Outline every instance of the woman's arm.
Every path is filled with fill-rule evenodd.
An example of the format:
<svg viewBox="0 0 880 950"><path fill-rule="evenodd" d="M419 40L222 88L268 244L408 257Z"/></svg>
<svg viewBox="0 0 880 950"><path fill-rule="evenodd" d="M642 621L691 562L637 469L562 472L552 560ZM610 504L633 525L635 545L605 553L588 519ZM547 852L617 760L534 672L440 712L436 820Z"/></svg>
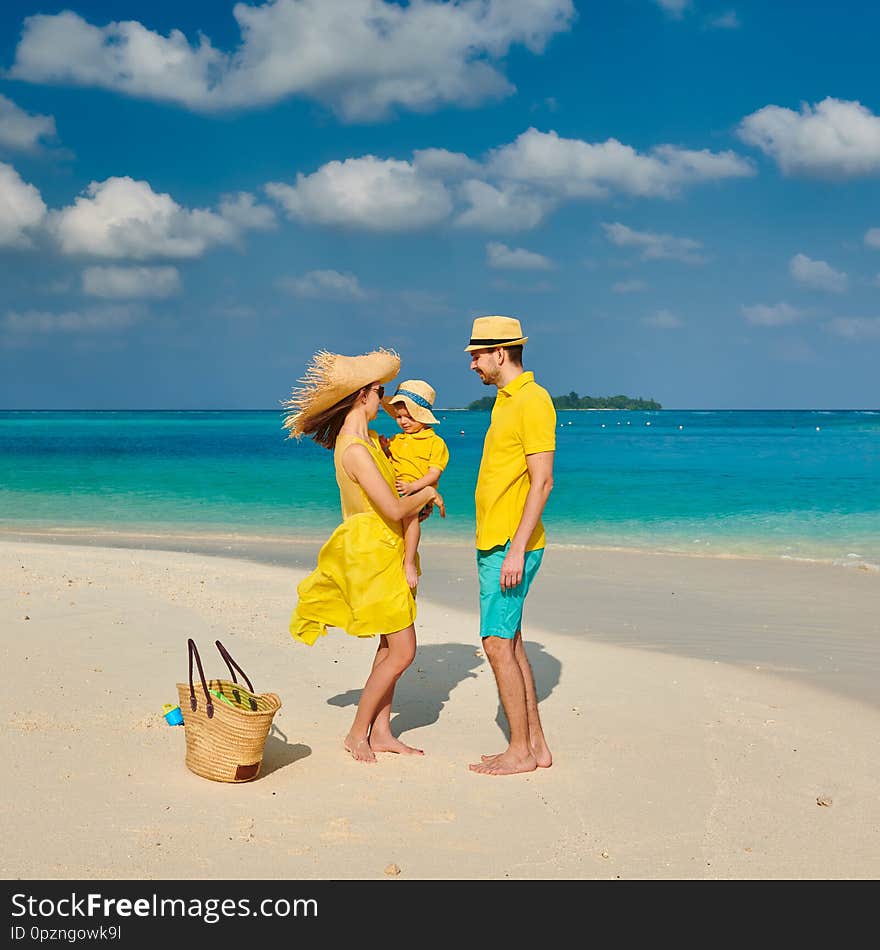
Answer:
<svg viewBox="0 0 880 950"><path fill-rule="evenodd" d="M424 476L411 482L406 482L401 479L396 479L396 488L400 494L411 494L423 488L430 486L436 487L442 473L441 469L434 467L430 467Z"/></svg>
<svg viewBox="0 0 880 950"><path fill-rule="evenodd" d="M427 503L434 502L440 510L441 517L445 517L445 506L442 498L435 488L428 486L406 497L397 497L385 480L377 467L366 446L355 443L345 449L342 456L342 463L346 472L365 492L373 504L386 519L396 521L401 521L408 516L416 513Z"/></svg>

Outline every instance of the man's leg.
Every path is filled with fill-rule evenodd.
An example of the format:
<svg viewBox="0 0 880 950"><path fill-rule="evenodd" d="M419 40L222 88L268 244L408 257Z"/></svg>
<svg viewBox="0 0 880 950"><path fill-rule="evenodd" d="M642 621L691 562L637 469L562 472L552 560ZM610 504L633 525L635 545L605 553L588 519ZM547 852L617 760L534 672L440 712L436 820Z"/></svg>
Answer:
<svg viewBox="0 0 880 950"><path fill-rule="evenodd" d="M539 767L549 767L552 763L552 756L548 747L541 722L538 707L538 701L532 669L527 656L522 638L521 631L517 631L514 643L514 652L523 677L525 691L529 738L530 745Z"/></svg>
<svg viewBox="0 0 880 950"><path fill-rule="evenodd" d="M523 716L525 720L525 740L537 766L548 767L552 764L552 757L541 724L533 672L525 650L521 632L522 613L527 593L542 563L543 550L527 552L524 573L520 586L506 592L500 592L500 568L505 552L503 548L495 552L478 553L478 566L481 588L481 632L484 636L483 643L493 668L498 686L499 694L511 731L510 747L506 752L482 756L482 768L476 770L498 774L507 774L511 758L498 762L514 748L514 758L523 759L519 745L514 745L514 718ZM507 692L510 702L505 702L503 688L506 683L516 683L516 689ZM499 641L509 647L509 652L501 653L499 643L493 650L492 641ZM505 635L508 631L516 631L508 637L487 635L496 630ZM510 668L511 661L515 663L517 675ZM504 770L496 773L492 766L499 766ZM497 581L495 577L496 566L499 571ZM515 735L519 740L519 726Z"/></svg>
<svg viewBox="0 0 880 950"><path fill-rule="evenodd" d="M552 763L552 756L544 734L539 714L537 695L532 670L522 640L521 631L517 631L514 643L514 653L522 675L524 687L529 738L529 745L539 767L550 767ZM484 763L497 759L499 754L481 756Z"/></svg>
<svg viewBox="0 0 880 950"><path fill-rule="evenodd" d="M537 766L537 761L530 745L529 718L527 704L527 690L522 670L515 653L515 639L496 636L486 636L482 642L494 674L500 700L508 721L510 736L508 748L503 752L493 756L484 757L483 761L469 766L470 770L480 773L502 775L533 771Z"/></svg>

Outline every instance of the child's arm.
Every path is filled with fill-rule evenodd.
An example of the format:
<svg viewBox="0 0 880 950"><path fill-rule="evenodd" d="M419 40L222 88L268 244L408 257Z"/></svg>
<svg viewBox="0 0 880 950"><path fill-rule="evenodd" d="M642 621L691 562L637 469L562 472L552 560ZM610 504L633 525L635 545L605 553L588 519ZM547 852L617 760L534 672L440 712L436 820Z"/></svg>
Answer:
<svg viewBox="0 0 880 950"><path fill-rule="evenodd" d="M411 590L415 590L418 584L419 577L416 565L416 559L421 531L420 522L418 516L412 516L403 522L405 548L404 561L404 571L408 585Z"/></svg>
<svg viewBox="0 0 880 950"><path fill-rule="evenodd" d="M425 475L413 482L406 482L400 479L396 479L396 488L400 495L409 495L426 487L437 487L442 471L442 469L431 466L427 471Z"/></svg>

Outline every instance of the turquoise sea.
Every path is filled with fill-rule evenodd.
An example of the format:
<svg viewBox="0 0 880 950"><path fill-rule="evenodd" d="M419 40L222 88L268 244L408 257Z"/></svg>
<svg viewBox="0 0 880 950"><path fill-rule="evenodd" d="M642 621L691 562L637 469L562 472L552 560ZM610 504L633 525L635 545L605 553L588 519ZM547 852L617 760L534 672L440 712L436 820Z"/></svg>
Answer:
<svg viewBox="0 0 880 950"><path fill-rule="evenodd" d="M717 411L697 410L619 411L560 411L554 489L544 518L551 544L631 548L710 555L758 555L825 560L844 565L880 567L880 411ZM339 509L330 453L309 441L287 440L278 411L80 412L0 411L0 523L4 532L110 531L248 537L323 539L338 522ZM453 410L438 413L451 460L440 486L449 510L445 521L435 516L424 526L424 539L472 544L474 486L488 414ZM387 435L397 431L393 421L381 413L374 427Z"/></svg>

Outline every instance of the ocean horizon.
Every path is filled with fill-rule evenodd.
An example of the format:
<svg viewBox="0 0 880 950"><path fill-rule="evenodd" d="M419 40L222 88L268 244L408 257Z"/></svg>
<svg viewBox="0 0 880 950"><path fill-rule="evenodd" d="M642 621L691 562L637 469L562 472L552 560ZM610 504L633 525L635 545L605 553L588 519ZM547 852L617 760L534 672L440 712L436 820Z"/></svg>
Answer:
<svg viewBox="0 0 880 950"><path fill-rule="evenodd" d="M579 409L559 411L554 489L544 514L549 543L560 546L626 548L697 555L796 558L880 570L880 410ZM331 453L309 441L287 440L281 410L8 410L0 412L0 520L3 532L196 535L322 540L341 518ZM425 541L473 545L473 491L489 413L442 408L438 430L450 448L450 463L439 484L449 512L446 520L434 515L423 528ZM388 436L398 431L393 421L382 412L372 426Z"/></svg>

